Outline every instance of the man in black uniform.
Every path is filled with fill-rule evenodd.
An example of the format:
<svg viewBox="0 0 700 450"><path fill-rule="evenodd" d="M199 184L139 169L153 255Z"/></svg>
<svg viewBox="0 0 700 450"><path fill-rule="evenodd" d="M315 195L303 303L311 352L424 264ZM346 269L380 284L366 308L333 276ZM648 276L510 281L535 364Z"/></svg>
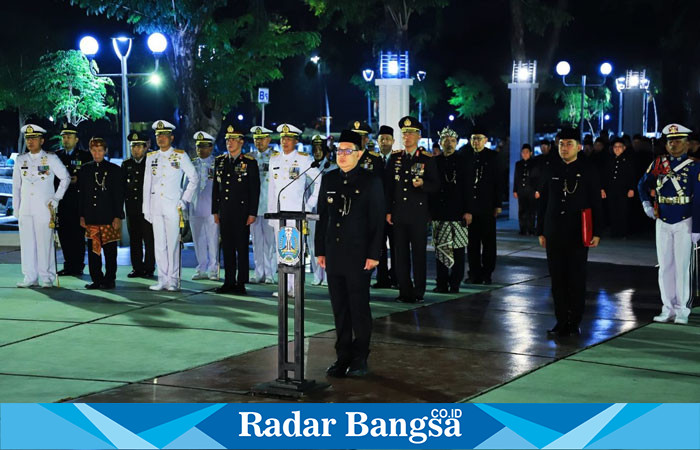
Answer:
<svg viewBox="0 0 700 450"><path fill-rule="evenodd" d="M64 268L57 274L62 276L69 275L79 276L83 275L85 252L85 233L79 222L78 201L78 173L83 165L93 160L89 152L79 149L77 145L79 140L76 127L67 122L61 129L62 148L58 150L56 154L69 172L71 179L68 189L58 207L58 234L64 258ZM54 185L58 187L58 179Z"/></svg>
<svg viewBox="0 0 700 450"><path fill-rule="evenodd" d="M397 286L396 271L396 263L395 250L393 236L393 226L385 221L384 230L384 237L382 240L382 250L377 271L377 282L371 287L376 288L394 288ZM379 130L377 138L381 154L379 155L382 161L382 166L386 167L391 154L394 143L394 139L393 135L394 131L392 127L386 125L382 125ZM389 250L391 253L391 268L388 267L389 257ZM382 182L385 190L387 190L384 185L385 179L382 175ZM387 248L387 239L389 243Z"/></svg>
<svg viewBox="0 0 700 450"><path fill-rule="evenodd" d="M115 287L115 283L117 267L117 249L121 231L121 221L124 217L123 207L124 201L124 183L120 167L104 159L107 149L106 143L102 138L94 137L90 140L89 147L94 161L86 164L80 169L78 182L79 192L79 224L86 229L85 235L88 239L88 253L89 271L93 283L84 286L88 289L111 289ZM102 272L102 251L105 258L105 273Z"/></svg>
<svg viewBox="0 0 700 450"><path fill-rule="evenodd" d="M433 229L433 243L436 255L437 285L432 292L445 293L458 293L460 284L464 275L465 255L465 250L468 240L466 225L463 220L464 210L464 165L461 154L455 152L458 139L458 133L446 126L439 135L442 148L439 155L433 158L436 164L440 179L440 191L430 196L430 207Z"/></svg>
<svg viewBox="0 0 700 450"><path fill-rule="evenodd" d="M552 162L549 168L543 175L546 182L542 184L538 206L539 211L537 229L540 245L546 249L548 265L551 278L555 312L557 324L547 332L563 336L580 333L580 324L584 311L586 286L586 266L588 254L588 247L596 247L600 240L602 209L598 173L590 164L580 159L578 153L581 147L578 129L566 128L561 131L559 145L560 159ZM582 211L591 208L592 239L584 244L582 229Z"/></svg>
<svg viewBox="0 0 700 450"><path fill-rule="evenodd" d="M338 144L337 157L338 169L329 172L323 176L318 199L319 220L315 239L317 262L326 270L336 329L336 346L337 360L327 370L327 374L334 377L353 376L365 376L368 372L367 361L371 332L372 319L369 302L370 298L369 289L371 272L378 264L383 234L384 208L382 196L377 194L382 192L381 180L358 166L360 155L360 136L350 130L343 130Z"/></svg>
<svg viewBox="0 0 700 450"><path fill-rule="evenodd" d="M392 253L392 263L396 262L396 270L399 287L399 296L396 301L408 303L422 302L426 286L426 265L427 225L429 218L429 210L428 195L438 191L440 184L439 176L431 155L418 150L418 142L421 136L422 124L414 117L406 116L399 121L403 137L405 149L393 152L385 171L386 221L394 228L395 259ZM413 275L415 283L411 280L411 261L413 266Z"/></svg>
<svg viewBox="0 0 700 450"><path fill-rule="evenodd" d="M624 140L616 136L611 143L614 156L607 159L605 169L601 175L602 198L606 199L611 229L611 238L625 238L629 231L628 220L631 204L635 195L635 189L637 182L634 158L627 152Z"/></svg>
<svg viewBox="0 0 700 450"><path fill-rule="evenodd" d="M469 265L469 277L465 282L469 284L491 284L491 274L495 268L496 256L496 217L501 211L501 185L502 181L496 152L486 148L487 138L487 131L483 128L475 127L472 132L470 142L472 147L463 152L465 160L465 213L464 217L468 225L469 239L467 254Z"/></svg>
<svg viewBox="0 0 700 450"><path fill-rule="evenodd" d="M249 245L250 225L256 221L260 194L260 181L258 165L254 157L249 154L242 155L241 151L244 142L242 130L236 130L233 124L229 124L225 137L228 152L216 158L212 198L212 212L216 223L220 225L225 275L224 284L216 289L216 293L233 293L246 296L245 284L249 280Z"/></svg>
<svg viewBox="0 0 700 450"><path fill-rule="evenodd" d="M521 151L521 160L516 163L514 172L513 189L513 196L518 202L518 213L520 233L522 235L535 234L536 200L535 195L537 182L536 177L535 163L532 158L532 150L529 144L523 144Z"/></svg>
<svg viewBox="0 0 700 450"><path fill-rule="evenodd" d="M371 128L365 122L355 121L351 124L351 130L361 136L361 148L360 146L361 156L358 165L366 170L370 171L374 175L381 177L383 176L384 168L383 160L377 152L368 150L366 146L370 139Z"/></svg>
<svg viewBox="0 0 700 450"><path fill-rule="evenodd" d="M129 135L131 158L122 162L122 170L125 182L125 204L127 224L130 241L130 255L132 271L126 276L130 278L139 277L152 278L155 268L154 238L152 224L145 219L142 211L143 203L143 190L144 176L146 169L146 153L150 145L150 140L145 134L132 131Z"/></svg>

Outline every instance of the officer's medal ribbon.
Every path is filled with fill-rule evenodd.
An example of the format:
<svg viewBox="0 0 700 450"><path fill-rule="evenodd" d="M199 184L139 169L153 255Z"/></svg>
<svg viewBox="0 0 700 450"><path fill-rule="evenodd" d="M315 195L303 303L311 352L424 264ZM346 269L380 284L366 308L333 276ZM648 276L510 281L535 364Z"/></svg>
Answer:
<svg viewBox="0 0 700 450"><path fill-rule="evenodd" d="M424 174L424 168L425 164L421 163L415 163L411 168L411 173L413 176L413 181L416 181L421 178Z"/></svg>
<svg viewBox="0 0 700 450"><path fill-rule="evenodd" d="M158 158L156 158L152 161L151 165L152 169L152 175L154 175L155 176L157 172L158 162Z"/></svg>

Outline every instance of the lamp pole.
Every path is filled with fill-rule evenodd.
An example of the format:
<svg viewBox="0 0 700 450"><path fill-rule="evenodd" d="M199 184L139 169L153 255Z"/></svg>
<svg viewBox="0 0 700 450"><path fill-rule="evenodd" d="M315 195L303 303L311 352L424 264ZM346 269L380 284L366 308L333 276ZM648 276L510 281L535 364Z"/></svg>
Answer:
<svg viewBox="0 0 700 450"><path fill-rule="evenodd" d="M125 159L129 155L128 137L130 121L129 106L128 77L151 77L157 74L160 57L167 47L167 39L160 33L154 33L149 36L147 43L154 57L154 68L151 72L143 73L128 73L127 61L132 49L132 38L124 36L115 37L111 39L114 52L120 61L121 71L117 73L100 74L92 63L99 49L99 45L96 39L90 36L83 37L80 42L80 50L87 57L90 62L89 67L93 76L98 77L108 77L119 78L121 82L122 128L122 158Z"/></svg>
<svg viewBox="0 0 700 450"><path fill-rule="evenodd" d="M581 75L581 84L571 84L566 82L566 77L570 71L570 67L569 63L565 61L561 61L556 66L556 73L562 77L563 85L567 87L581 87L581 96L580 127L580 142L583 142L584 130L584 119L585 97L585 90L587 86L594 87L604 86L608 76L612 71L612 65L607 62L601 63L599 70L604 79L601 82L596 84L587 84L587 75Z"/></svg>
<svg viewBox="0 0 700 450"><path fill-rule="evenodd" d="M368 117L367 122L370 129L372 125L372 119L371 96L371 83L374 77L374 70L370 69L365 69L361 72L364 79L368 84L366 92L367 100L367 115Z"/></svg>

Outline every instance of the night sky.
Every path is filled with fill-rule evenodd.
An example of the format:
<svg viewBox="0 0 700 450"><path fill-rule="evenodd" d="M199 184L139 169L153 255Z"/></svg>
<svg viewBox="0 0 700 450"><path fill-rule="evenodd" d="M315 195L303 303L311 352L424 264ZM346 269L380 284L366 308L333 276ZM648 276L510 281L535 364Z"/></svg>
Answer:
<svg viewBox="0 0 700 450"><path fill-rule="evenodd" d="M652 85L658 88L657 100L661 125L675 120L696 129L700 124L700 115L697 110L699 87L698 46L700 30L691 19L700 13L700 1L594 1L569 1L569 12L575 18L562 32L553 63L565 58L571 63L573 76L584 72L595 82L599 64L607 60L613 64L613 75L622 75L626 69L647 69ZM509 2L504 0L452 1L447 8L412 17L409 30L411 40L425 33L430 37L411 50L411 71L426 70L428 78L442 85L439 102L431 113L431 130L441 129L454 109L447 102L449 93L444 84L445 78L461 70L480 75L490 81L496 105L478 121L503 136L508 128L509 93L503 77L510 77L511 65ZM97 16L87 16L84 11L57 0L35 0L30 6L21 2L3 2L0 8L5 26L0 29L4 58L21 53L24 58L38 58L42 53L62 49L77 49L79 39L86 34L94 35L102 45L97 60L102 72L118 72L118 61L109 44L109 37L131 31L129 25ZM371 46L351 32L347 34L329 28L321 30L322 42L317 52L330 73L323 76L328 87L334 132L352 120L366 118L366 100L360 91L349 83L350 76L375 62ZM266 112L267 123L284 121L310 127L321 112L321 80L306 68L310 54L292 58L283 63L285 79L269 84L271 100ZM170 79L159 89L139 81L130 89L132 122L173 117L174 96ZM300 1L266 1L267 8L286 15L295 30L316 30L319 22ZM556 115L558 107L544 91L537 104L536 131L549 131L559 125ZM128 66L131 71L149 71L153 62L144 36L137 36ZM17 114L11 111L0 112L0 144L4 148L17 142ZM526 36L528 58L542 59L546 40L529 32ZM245 115L244 125L252 125L254 106L244 102L231 113ZM89 125L85 128L95 132L117 131L113 120ZM458 119L453 123L459 132L468 132L469 121ZM616 123L617 96L613 94L612 129ZM21 38L28 33L38 36L31 46ZM538 80L553 76L553 70L549 73L538 73ZM608 86L614 93L614 77L609 77ZM229 7L220 14L234 14L235 8ZM548 86L555 86L560 81L554 76Z"/></svg>

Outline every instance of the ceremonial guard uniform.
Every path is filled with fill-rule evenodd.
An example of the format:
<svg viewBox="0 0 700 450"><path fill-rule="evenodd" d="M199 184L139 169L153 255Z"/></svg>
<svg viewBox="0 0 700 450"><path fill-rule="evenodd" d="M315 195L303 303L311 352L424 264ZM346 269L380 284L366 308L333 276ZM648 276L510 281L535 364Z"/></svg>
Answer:
<svg viewBox="0 0 700 450"><path fill-rule="evenodd" d="M537 183L535 165L536 164L531 156L532 152L528 145L527 150L523 147L521 154L526 151L530 151L530 159L522 159L516 162L514 173L513 188L513 192L517 194L520 235L535 234L535 221L537 208L535 194L537 187Z"/></svg>
<svg viewBox="0 0 700 450"><path fill-rule="evenodd" d="M53 230L49 226L54 211L67 189L70 182L70 177L65 167L56 155L48 153L41 148L46 130L34 124L29 124L20 128L27 141L28 152L18 155L13 170L13 183L12 187L15 215L18 219L21 251L21 263L24 280L16 284L20 287L30 287L38 285L42 287L51 287L56 277L56 267ZM60 180L58 188L54 188L55 176Z"/></svg>
<svg viewBox="0 0 700 450"><path fill-rule="evenodd" d="M582 226L582 211L591 208L592 237L599 240L602 223L602 207L598 174L597 170L583 159L576 158L579 136L578 130L569 128L561 131L561 144L565 145L573 143L568 150L567 159L574 158L567 164L563 157L553 161L543 173L544 181L540 191L537 232L541 242L546 248L557 324L549 331L563 336L580 333L579 326L584 313L586 284L586 268L589 246L595 246L598 242L584 244Z"/></svg>
<svg viewBox="0 0 700 450"><path fill-rule="evenodd" d="M385 171L385 189L386 211L391 217L394 235L396 272L400 291L397 301L410 303L423 301L426 286L426 265L427 225L429 218L429 208L428 195L437 191L440 186L439 176L432 158L430 154L417 149L417 139L423 125L415 118L407 116L399 122L402 132L416 134L416 146L410 150L399 150L392 153ZM420 180L424 183L416 188L413 183ZM411 261L413 268L413 282L411 278Z"/></svg>
<svg viewBox="0 0 700 450"><path fill-rule="evenodd" d="M502 182L497 153L485 147L487 132L480 128L475 128L472 132L472 147L463 152L465 163L465 206L466 212L472 215L472 222L468 225L469 239L467 254L469 265L469 278L466 282L472 284L491 284L491 275L495 268L497 250L496 245L496 216L501 207ZM475 141L475 137L480 137L481 141ZM478 146L482 148L477 151Z"/></svg>
<svg viewBox="0 0 700 450"><path fill-rule="evenodd" d="M215 138L202 130L194 134L193 138L198 149L198 154L204 148L208 155L195 158L192 163L198 175L198 183L189 206L189 221L192 234L197 262L196 270L192 280L205 279L218 280L219 264L218 260L219 242L219 226L215 221L212 212L212 196L214 180L214 158L211 154Z"/></svg>
<svg viewBox="0 0 700 450"><path fill-rule="evenodd" d="M186 203L190 201L199 182L198 176L189 157L184 150L175 149L169 147L148 153L146 161L146 172L144 180L143 193L144 199L143 210L146 220L153 224L156 263L158 267L158 283L148 288L153 290L179 291L180 273L180 213L185 214L187 210ZM159 120L153 124L157 139L161 134L172 142L171 134L175 127L167 121ZM189 181L186 190L182 190L183 173Z"/></svg>
<svg viewBox="0 0 700 450"><path fill-rule="evenodd" d="M110 289L115 287L118 243L121 233L121 221L124 217L123 207L124 203L124 182L121 168L117 165L103 159L106 145L102 138L91 138L89 146L91 150L101 146L104 151L99 162L97 157L91 162L84 164L78 175L79 196L78 207L81 224L85 226L85 236L88 240L88 254L89 270L92 282L85 287L91 289ZM104 251L105 273L102 272L102 255Z"/></svg>
<svg viewBox="0 0 700 450"><path fill-rule="evenodd" d="M692 131L680 124L669 124L662 131L666 138L669 155L659 156L652 162L638 184L638 189L645 213L656 222L656 243L659 266L659 286L663 305L661 313L654 317L654 321L661 322L673 321L680 324L687 324L692 304L692 298L690 294L690 263L692 243L697 241L700 236L700 208L696 207L700 199L694 196L695 187L700 185L699 168L687 155L687 135ZM655 198L650 196L651 190L655 190Z"/></svg>
<svg viewBox="0 0 700 450"><path fill-rule="evenodd" d="M382 190L381 180L355 164L344 168L339 160L340 167L325 174L321 182L318 211L320 216L315 241L317 256L324 258L328 279L329 291L335 322L337 339L335 346L338 360L326 371L331 376L341 377L346 375L366 375L372 323L369 289L371 271L367 268L368 260L378 262L383 234L384 208L382 196L376 194ZM359 138L350 131L344 129L339 140L339 152L343 151L348 142L359 148ZM339 158L351 158L355 155L339 155Z"/></svg>
<svg viewBox="0 0 700 450"><path fill-rule="evenodd" d="M384 170L384 160L378 152L370 150L366 146L369 140L369 134L371 133L371 129L366 122L354 121L351 125L351 130L361 136L362 140L361 148L363 153L357 165L370 172L374 175L383 178Z"/></svg>
<svg viewBox="0 0 700 450"><path fill-rule="evenodd" d="M274 228L269 220L264 219L264 215L267 210L267 205L268 186L270 178L270 158L273 151L268 145L264 150L258 149L250 154L256 159L260 177L260 196L256 221L250 226L253 239L253 248L255 268L254 277L255 282L260 283L272 284L276 282L277 274L277 261ZM264 127L256 126L250 129L255 142L269 142L272 131Z"/></svg>
<svg viewBox="0 0 700 450"><path fill-rule="evenodd" d="M250 230L247 222L249 217L257 217L260 194L260 181L258 164L254 157L249 154L243 154L239 152L235 157L228 153L218 156L215 162L215 175L211 207L211 214L218 214L220 224L225 275L224 285L217 289L220 294L229 292L246 295L245 285L249 278L249 242ZM228 125L225 139L242 139L244 133L234 129L233 125Z"/></svg>
<svg viewBox="0 0 700 450"><path fill-rule="evenodd" d="M630 204L633 200L637 179L634 159L625 148L624 140L618 137L612 140L613 152L616 148L622 148L622 153L607 159L605 170L602 175L601 183L605 192L611 228L611 237L626 237L629 231L628 220L630 212Z"/></svg>
<svg viewBox="0 0 700 450"><path fill-rule="evenodd" d="M305 190L313 180L314 185L305 204L305 211L312 212L316 207L321 180L319 169L312 167L313 159L308 153L298 151L294 148L285 154L283 145L283 152L273 152L270 159L270 170L271 176L268 187L267 208L268 212L272 213L280 211L301 211ZM290 124L282 124L277 127L281 139L290 138L295 146L301 133L298 128ZM290 274L288 278L288 291L293 295L294 275ZM279 231L279 221L275 220L273 224L276 237ZM289 221L290 226L293 221Z"/></svg>
<svg viewBox="0 0 700 450"><path fill-rule="evenodd" d="M124 193L126 216L130 245L130 255L132 270L127 276L131 278L138 277L152 277L155 270L155 258L153 229L152 224L144 218L143 209L143 187L145 174L147 170L146 163L146 155L148 139L143 133L133 132L129 134L129 140L132 151L132 157L123 161L122 166L122 171L124 179ZM138 159L133 155L135 146L143 146L143 155Z"/></svg>
<svg viewBox="0 0 700 450"><path fill-rule="evenodd" d="M457 293L464 274L465 258L465 250L468 240L466 224L463 219L464 212L464 164L460 153L454 152L448 155L444 151L434 158L440 181L439 191L430 196L430 211L432 219L433 237L433 244L435 248L437 279L437 285L433 292L445 293L449 292ZM456 133L449 128L444 128L440 134L441 140L447 137L457 137Z"/></svg>
<svg viewBox="0 0 700 450"><path fill-rule="evenodd" d="M85 249L84 229L79 224L77 176L82 165L93 160L89 152L81 150L76 145L69 150L65 147L58 150L56 154L68 171L71 181L63 198L58 207L58 235L64 259L64 269L58 272L59 275L82 275L84 267ZM77 128L71 124L65 124L61 130L60 134L64 140L72 137L77 145ZM58 179L54 184L58 188Z"/></svg>

